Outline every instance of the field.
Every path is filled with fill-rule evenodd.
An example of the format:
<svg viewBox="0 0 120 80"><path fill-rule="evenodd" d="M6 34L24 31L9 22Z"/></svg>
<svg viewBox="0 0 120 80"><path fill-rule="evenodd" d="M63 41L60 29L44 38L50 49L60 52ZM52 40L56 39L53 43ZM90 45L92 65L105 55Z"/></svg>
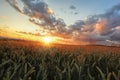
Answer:
<svg viewBox="0 0 120 80"><path fill-rule="evenodd" d="M120 80L120 47L99 46L87 46L83 45L79 46L75 45L58 45L60 44L52 45L44 45L38 42L25 41L7 40L1 40L0 43L0 80Z"/></svg>

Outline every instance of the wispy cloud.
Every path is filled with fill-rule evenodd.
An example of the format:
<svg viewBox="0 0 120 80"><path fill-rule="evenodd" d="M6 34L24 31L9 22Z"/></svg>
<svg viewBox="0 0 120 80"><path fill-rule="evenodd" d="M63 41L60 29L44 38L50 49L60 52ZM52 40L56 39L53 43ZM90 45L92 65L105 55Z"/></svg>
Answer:
<svg viewBox="0 0 120 80"><path fill-rule="evenodd" d="M43 36L39 33L36 33L28 32L16 31L17 33L26 34L24 35L28 35L39 36L37 37Z"/></svg>
<svg viewBox="0 0 120 80"><path fill-rule="evenodd" d="M22 0L5 0L18 11L22 13L24 13L23 8L24 10L24 4L20 1Z"/></svg>

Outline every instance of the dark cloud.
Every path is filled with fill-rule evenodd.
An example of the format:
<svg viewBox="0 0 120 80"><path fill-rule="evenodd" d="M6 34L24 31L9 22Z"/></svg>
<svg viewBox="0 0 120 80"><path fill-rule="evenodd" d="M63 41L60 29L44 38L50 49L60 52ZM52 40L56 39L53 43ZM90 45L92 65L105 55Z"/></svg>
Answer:
<svg viewBox="0 0 120 80"><path fill-rule="evenodd" d="M69 30L72 31L78 30L77 31L81 30L84 26L85 25L84 21L80 20L79 20L73 24L69 26Z"/></svg>
<svg viewBox="0 0 120 80"><path fill-rule="evenodd" d="M73 13L76 15L79 13L77 12Z"/></svg>
<svg viewBox="0 0 120 80"><path fill-rule="evenodd" d="M66 27L65 29L66 25L63 19L59 18L56 23L55 29L56 27L57 32L61 32L59 33L63 32L61 33L66 32Z"/></svg>
<svg viewBox="0 0 120 80"><path fill-rule="evenodd" d="M44 24L46 24L46 26L54 27L54 23L56 22L56 18L54 17L54 13L51 8L49 8L47 4L45 2L38 0L33 1L35 0L23 0L24 4L27 6L26 10L24 9L27 13L25 14L27 14L31 17L33 17L39 19L40 21L44 21Z"/></svg>
<svg viewBox="0 0 120 80"><path fill-rule="evenodd" d="M73 10L75 10L77 8L73 5L72 4L69 8Z"/></svg>

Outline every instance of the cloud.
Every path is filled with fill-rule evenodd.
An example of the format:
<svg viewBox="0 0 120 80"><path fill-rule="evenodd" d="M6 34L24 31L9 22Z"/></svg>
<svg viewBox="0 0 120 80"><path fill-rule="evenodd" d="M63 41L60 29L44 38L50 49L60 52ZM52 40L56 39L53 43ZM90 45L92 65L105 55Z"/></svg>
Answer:
<svg viewBox="0 0 120 80"><path fill-rule="evenodd" d="M116 30L110 35L110 40L113 41L119 41L120 43L120 35L119 37L120 33L120 26L118 26L114 29Z"/></svg>
<svg viewBox="0 0 120 80"><path fill-rule="evenodd" d="M29 20L31 22L41 26L45 29L43 30L48 30L48 31L51 35L60 36L65 38L69 38L72 39L76 41L94 43L98 43L102 42L104 43L109 40L114 41L119 41L120 39L119 34L120 36L120 4L118 4L114 6L110 9L104 13L103 14L93 15L88 16L86 19L82 20L77 20L75 23L68 26L65 24L64 20L60 18L56 18L56 17L53 10L43 1L39 0L7 0L10 4L11 5L18 11L25 14L26 15L30 17ZM76 9L76 8L73 4L72 6L71 4L70 9ZM75 14L77 14L76 12ZM23 6L20 6L21 5Z"/></svg>
<svg viewBox="0 0 120 80"><path fill-rule="evenodd" d="M24 6L21 1L22 0L5 0L18 11L22 13L24 13L23 9L24 7Z"/></svg>
<svg viewBox="0 0 120 80"><path fill-rule="evenodd" d="M120 41L120 30L116 31L110 36L111 39L109 40L116 41Z"/></svg>
<svg viewBox="0 0 120 80"><path fill-rule="evenodd" d="M75 10L77 8L73 5L72 4L69 8L73 10Z"/></svg>
<svg viewBox="0 0 120 80"><path fill-rule="evenodd" d="M54 13L52 9L48 7L48 6L44 1L36 0L7 0L7 2L10 2L8 3L18 11L24 14L29 16L31 18L35 18L39 20L45 22L43 23L47 25L46 26L54 27L56 20L55 16L54 18ZM37 22L31 21L35 23ZM41 26L42 24L41 22L41 24L39 23Z"/></svg>
<svg viewBox="0 0 120 80"><path fill-rule="evenodd" d="M43 28L51 30L52 29L57 29L56 26L58 27L59 26L64 25L62 24L66 25L62 19L63 23L59 21L61 19L57 19L54 14L54 12L44 1L38 0L7 0L10 4L11 5L16 9L18 9L16 10L30 17L29 20L29 21L38 25L40 25L40 28L42 25ZM22 4L22 6L19 5Z"/></svg>
<svg viewBox="0 0 120 80"><path fill-rule="evenodd" d="M89 41L97 41L101 40L106 41L107 39L119 41L120 37L119 38L120 32L119 34L120 29L119 31L120 28L117 26L120 26L120 4L117 5L113 7L105 13L104 14L94 15L88 17L84 20L80 20L75 23L76 24L71 25L70 31L77 31L78 34L79 32L78 36L79 34L78 38L80 38L80 36L84 36L85 37L81 37L86 41L86 40Z"/></svg>
<svg viewBox="0 0 120 80"><path fill-rule="evenodd" d="M95 26L95 32L96 32L102 35L106 35L113 32L114 30L108 26L106 25L108 25L108 21L106 19L102 19L98 21Z"/></svg>
<svg viewBox="0 0 120 80"><path fill-rule="evenodd" d="M39 36L40 38L41 34L39 33L35 33L27 32L17 31L15 32L27 35Z"/></svg>
<svg viewBox="0 0 120 80"><path fill-rule="evenodd" d="M79 13L77 12L73 13L76 15Z"/></svg>
<svg viewBox="0 0 120 80"><path fill-rule="evenodd" d="M54 26L56 22L56 18L55 18L53 10L50 8L48 6L45 2L38 0L23 0L24 4L27 6L24 10L25 14L29 15L31 18L36 18L40 20L41 21L43 21L45 26L48 26L48 28L54 27ZM41 25L43 25L42 23Z"/></svg>

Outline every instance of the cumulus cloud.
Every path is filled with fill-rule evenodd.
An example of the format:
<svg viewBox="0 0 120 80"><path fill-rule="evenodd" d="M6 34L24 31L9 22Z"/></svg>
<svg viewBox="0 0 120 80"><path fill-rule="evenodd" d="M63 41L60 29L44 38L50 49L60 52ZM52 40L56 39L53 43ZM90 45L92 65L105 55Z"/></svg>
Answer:
<svg viewBox="0 0 120 80"><path fill-rule="evenodd" d="M110 9L104 13L103 14L93 15L88 16L86 19L82 20L77 20L75 23L68 26L65 24L64 20L60 18L58 19L55 17L54 12L44 1L38 0L7 0L10 4L11 5L18 11L27 15L30 17L29 21L30 21L45 28L45 29L50 31L48 32L52 35L61 36L67 38L71 38L77 41L82 41L91 43L95 43L104 42L104 43L109 40L113 41L117 41L120 42L120 36L119 38L120 32L120 4L114 6ZM71 4L70 9L76 9L76 7L72 5Z"/></svg>
<svg viewBox="0 0 120 80"><path fill-rule="evenodd" d="M53 24L56 20L54 16L54 13L51 8L49 8L47 4L45 2L37 0L33 1L35 0L23 0L24 4L28 7L26 9L28 10L24 12L28 12L27 13L30 17L37 18L40 20L43 20L47 26L48 26L48 25L52 27L53 26L55 25Z"/></svg>

